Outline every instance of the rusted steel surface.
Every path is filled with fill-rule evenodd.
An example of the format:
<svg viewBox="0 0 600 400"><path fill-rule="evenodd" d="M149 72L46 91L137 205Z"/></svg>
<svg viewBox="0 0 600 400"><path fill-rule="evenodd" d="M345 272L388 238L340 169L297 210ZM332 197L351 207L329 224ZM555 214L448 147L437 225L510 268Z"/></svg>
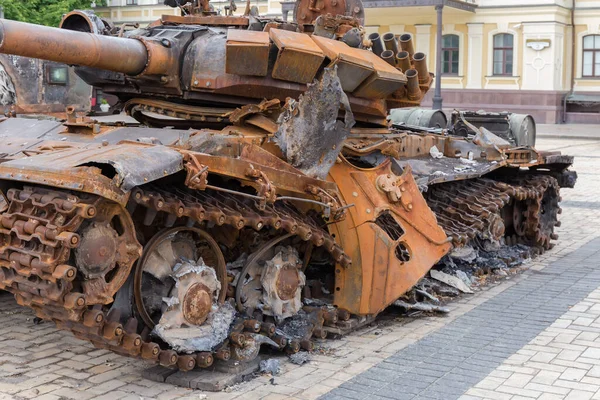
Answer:
<svg viewBox="0 0 600 400"><path fill-rule="evenodd" d="M112 297L123 284L129 275L133 263L140 255L141 247L135 238L131 221L120 206L95 196L85 196L81 197L69 196L63 192L25 187L24 190L10 190L6 193L9 204L8 210L2 215L2 226L0 233L5 237L0 264L4 267L12 261L13 269L2 268L2 286L13 288L19 302L38 307L45 305L60 307L74 317L79 310L79 318L90 319L82 314L86 305L112 303ZM72 267L66 266L71 249L85 249L90 233L89 229L82 235L75 233L85 220L94 220L94 226L100 226L116 218L119 219L124 230L120 233L114 232L110 244L94 249L99 250L95 274L84 281L79 293L72 292L75 275ZM45 252L32 252L26 245L34 238L47 246ZM95 263L87 257L84 262L91 266ZM110 281L105 278L108 271L113 271ZM19 237L20 241L9 240L14 236Z"/></svg>
<svg viewBox="0 0 600 400"><path fill-rule="evenodd" d="M297 20L302 23L312 23L318 17L325 14L340 15L344 15L346 11L346 1L344 0L334 2L326 0L301 0L295 7L295 12Z"/></svg>
<svg viewBox="0 0 600 400"><path fill-rule="evenodd" d="M194 15L186 16L162 15L161 22L166 25L171 24L179 25L180 24L210 25L221 26L239 26L241 27L248 26L249 22L248 18L242 17L232 17L215 15L205 16L198 16Z"/></svg>
<svg viewBox="0 0 600 400"><path fill-rule="evenodd" d="M137 186L177 172L183 168L183 156L175 150L159 146L143 146L131 144L111 145L107 146L101 145L89 145L84 148L74 148L43 152L23 158L8 161L0 165L0 174L6 175L18 171L25 175L27 171L48 173L57 176L66 171L75 171L79 168L94 169L98 170L97 175L102 176L114 182L114 186L126 192ZM86 183L82 182L82 190L86 191ZM162 160L160 165L154 161L158 159Z"/></svg>
<svg viewBox="0 0 600 400"><path fill-rule="evenodd" d="M293 13L295 21L301 24L310 24L316 21L320 17L327 16L328 14L334 16L351 16L359 20L362 24L364 17L364 8L362 2L357 0L343 0L339 1L321 0L301 0L296 2Z"/></svg>
<svg viewBox="0 0 600 400"><path fill-rule="evenodd" d="M520 243L551 249L553 245L550 241L554 238L553 229L557 225L558 187L556 179L548 176L526 176L519 179L511 179L506 182L499 182L491 179L479 178L456 183L433 186L432 190L427 193L428 202L435 211L440 224L451 237L455 245L464 245L479 235L494 240L501 240L504 236L508 242L515 245ZM544 213L539 212L545 207Z"/></svg>
<svg viewBox="0 0 600 400"><path fill-rule="evenodd" d="M321 37L313 37L314 41L322 50L330 61L329 68L337 66L337 74L341 82L344 91L352 92L368 77L373 73L374 67L372 63L364 58L362 54L354 48L345 45L339 41Z"/></svg>
<svg viewBox="0 0 600 400"><path fill-rule="evenodd" d="M1 55L0 56L0 109L1 113L32 114L41 114L54 116L58 118L65 118L65 103L73 106L79 111L88 111L90 107L91 87L78 77L71 68L64 64L11 55ZM66 80L53 83L49 81L51 73L56 70L62 71Z"/></svg>
<svg viewBox="0 0 600 400"><path fill-rule="evenodd" d="M265 32L259 32L235 30L228 30L227 36L226 72L230 74L260 76L266 76L268 71L268 63L270 46L269 33Z"/></svg>
<svg viewBox="0 0 600 400"><path fill-rule="evenodd" d="M410 168L394 173L389 161L374 169L362 170L345 161L332 167L329 178L337 184L344 201L356 204L349 209L347 218L331 227L342 246L347 249L353 261L351 267L336 269L335 305L356 314L371 314L379 312L418 282L428 271L451 247L447 237L436 221L435 215L428 206L414 181Z"/></svg>
<svg viewBox="0 0 600 400"><path fill-rule="evenodd" d="M97 346L185 371L229 360L250 361L265 346L291 353L314 348L313 338L324 339L329 333L344 334L374 320L381 311L402 297L409 300L411 290L441 258L457 247L525 245L542 251L551 247L559 212L559 186L573 186L572 158L516 145L466 121L464 135L444 129L409 126L387 121L388 108L418 105L433 81L422 53L415 52L411 35L393 36L366 35L361 20L365 14L359 0L298 2L294 24L263 18L250 9L241 17L214 15L207 0L193 0L182 6L187 15L164 17L146 29L120 30L84 11L67 15L61 31L5 21L0 26L0 51L62 59L77 65L76 72L91 84L118 97L126 112L148 127L101 124L66 107L65 121L40 121L9 117L0 120L0 287L14 293L19 303ZM180 2L169 0L165 3L178 8Z"/></svg>
<svg viewBox="0 0 600 400"><path fill-rule="evenodd" d="M202 153L187 153L189 157L197 160L200 164L209 166L210 172L222 176L231 176L246 182L248 184L256 185L252 171L256 170L264 172L278 189L286 193L306 193L306 186L312 185L326 189L332 189L336 187L325 182L305 175L299 171L293 172L285 172L269 166L252 163L241 159L237 159L227 156L215 156ZM268 153L264 152L263 156L269 157Z"/></svg>
<svg viewBox="0 0 600 400"><path fill-rule="evenodd" d="M322 51L309 36L300 33L277 29L270 29L269 34L271 39L275 45L279 50L272 74L273 78L288 81L302 83L309 83L313 80L325 57Z"/></svg>

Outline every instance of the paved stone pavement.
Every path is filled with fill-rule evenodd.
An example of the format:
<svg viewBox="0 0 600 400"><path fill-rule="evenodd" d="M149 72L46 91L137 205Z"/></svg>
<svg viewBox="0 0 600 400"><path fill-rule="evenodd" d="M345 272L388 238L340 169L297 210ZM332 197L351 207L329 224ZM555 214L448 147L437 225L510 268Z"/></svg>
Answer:
<svg viewBox="0 0 600 400"><path fill-rule="evenodd" d="M549 343L536 338L544 328L548 327L568 309L583 299L586 294L600 286L600 238L593 240L578 250L552 263L540 272L535 273L425 338L393 355L381 363L343 384L323 399L349 398L354 399L457 399L473 385L478 389L472 389L467 393L487 398L511 399L513 394L537 398L544 390L544 386L533 384L524 386L541 371L557 371L566 372L566 366L549 366L545 364L565 348L545 350L543 346ZM600 315L600 310L596 317L579 313L579 321L568 320L566 316L561 317L575 325L584 324L589 327ZM494 369L505 361L510 356L509 369L498 367L503 373L486 378ZM562 332L560 340L568 345L576 336ZM515 361L526 359L525 368L515 369L512 365ZM535 338L524 354L513 355ZM559 387L556 393L569 393L567 387ZM497 386L498 396L489 389L494 382ZM597 327L592 327L589 331L600 333L600 321ZM583 372L579 380L585 375L586 370L573 368L573 372ZM596 353L600 355L600 343L594 343L597 347ZM569 353L569 360L573 360L573 355ZM568 382L574 390L573 382ZM500 381L498 375L505 378Z"/></svg>
<svg viewBox="0 0 600 400"><path fill-rule="evenodd" d="M538 124L536 127L537 133L537 137L546 139L550 138L557 139L555 138L564 139L591 139L600 140L600 125L588 124Z"/></svg>
<svg viewBox="0 0 600 400"><path fill-rule="evenodd" d="M596 254L600 249L600 199L600 185L595 183L600 175L600 141L541 139L538 147L545 149L559 149L577 156L576 167L580 176L576 190L563 190L564 198L560 245L530 263L528 272L450 304L451 313L446 317L401 318L367 327L342 339L324 341L322 354L315 354L311 362L299 367L282 359L282 374L272 380L270 376L262 376L221 393L204 393L140 379L146 364L97 349L46 323L34 326L32 313L17 306L8 294L0 294L0 399L174 399L256 399L377 398L504 399L600 398L600 322L600 270L596 271Z"/></svg>
<svg viewBox="0 0 600 400"><path fill-rule="evenodd" d="M584 400L600 398L600 289L595 289L586 298L575 305L525 346L509 357L498 367L461 397L465 400L486 398L499 399L533 398L542 399L579 399ZM581 294L573 292L574 297ZM599 273L595 272L596 279Z"/></svg>

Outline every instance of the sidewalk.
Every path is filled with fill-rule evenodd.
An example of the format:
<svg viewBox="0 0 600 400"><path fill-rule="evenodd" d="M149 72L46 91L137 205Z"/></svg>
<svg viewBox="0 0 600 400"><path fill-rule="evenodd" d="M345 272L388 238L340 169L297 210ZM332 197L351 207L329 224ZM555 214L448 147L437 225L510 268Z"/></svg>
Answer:
<svg viewBox="0 0 600 400"><path fill-rule="evenodd" d="M600 140L600 125L576 124L536 124L537 138L556 139L581 139Z"/></svg>
<svg viewBox="0 0 600 400"><path fill-rule="evenodd" d="M372 368L353 378L322 398L323 400L344 399L438 399L442 400L465 399L494 399L539 398L544 393L589 399L600 391L600 342L593 341L600 336L600 290L596 290L600 284L600 238L596 238L576 251L556 261L540 271L533 271L518 283L432 334L395 354ZM593 292L587 300L583 301L589 292Z"/></svg>

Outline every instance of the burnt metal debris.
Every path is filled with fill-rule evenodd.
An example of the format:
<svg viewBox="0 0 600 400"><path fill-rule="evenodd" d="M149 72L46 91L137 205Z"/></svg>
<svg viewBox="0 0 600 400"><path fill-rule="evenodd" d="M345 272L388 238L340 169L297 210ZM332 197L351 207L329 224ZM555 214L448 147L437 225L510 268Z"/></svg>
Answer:
<svg viewBox="0 0 600 400"><path fill-rule="evenodd" d="M17 56L0 54L0 115L16 114L21 115L33 115L37 117L55 118L65 118L65 105L72 105L78 112L90 110L90 101L92 93L92 88L81 80L70 67L64 64Z"/></svg>
<svg viewBox="0 0 600 400"><path fill-rule="evenodd" d="M361 23L365 13L358 0L335 0L317 9L311 1L297 2L294 24L258 16L249 11L243 16L218 16L205 1L171 2L185 11L184 16L165 16L143 29L121 30L87 12L75 11L65 16L60 29L0 20L0 52L72 63L82 80L118 97L122 108L145 126L102 125L68 108L65 122L8 118L0 119L0 287L14 294L18 303L98 347L186 371L222 361L255 359L263 346L293 354L314 348L314 339L347 332L368 323L393 303L406 309L447 311L435 296L457 290L429 278L423 279L441 259L439 278L457 284L468 263L514 248L546 250L552 247L559 215L560 185L573 187L572 157L536 150L528 143L508 141L466 119L457 135L452 130L404 127L387 122L389 109L418 106L432 81L423 53L415 52L411 35L366 35ZM432 306L415 303L426 299Z"/></svg>

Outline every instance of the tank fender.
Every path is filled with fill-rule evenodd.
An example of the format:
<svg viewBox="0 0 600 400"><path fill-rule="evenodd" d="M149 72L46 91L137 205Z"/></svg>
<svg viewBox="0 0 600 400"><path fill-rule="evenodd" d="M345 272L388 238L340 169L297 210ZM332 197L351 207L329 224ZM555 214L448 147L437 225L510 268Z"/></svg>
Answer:
<svg viewBox="0 0 600 400"><path fill-rule="evenodd" d="M94 157L90 157L89 161L75 166L94 166L94 164L102 164L111 166L115 171L118 176L117 183L124 191L129 191L135 187L161 178L175 173L183 169L183 155L177 151L164 146L136 146L136 150L131 153L128 151L112 151L108 153L101 153ZM114 150L120 149L115 147Z"/></svg>
<svg viewBox="0 0 600 400"><path fill-rule="evenodd" d="M36 175L43 179L40 183L66 187L76 183L78 175L85 173L84 167L95 167L100 169L100 174L111 180L114 186L121 192L127 192L135 187L175 173L183 169L183 155L174 149L158 145L144 145L137 143L121 143L117 145L90 144L83 147L74 147L58 151L51 151L11 160L4 163L0 166L0 177L13 180L35 181ZM93 177L88 175L85 183L81 182L72 188L95 193ZM58 177L56 183L49 178L53 176ZM72 179L64 179L68 175L73 175Z"/></svg>

